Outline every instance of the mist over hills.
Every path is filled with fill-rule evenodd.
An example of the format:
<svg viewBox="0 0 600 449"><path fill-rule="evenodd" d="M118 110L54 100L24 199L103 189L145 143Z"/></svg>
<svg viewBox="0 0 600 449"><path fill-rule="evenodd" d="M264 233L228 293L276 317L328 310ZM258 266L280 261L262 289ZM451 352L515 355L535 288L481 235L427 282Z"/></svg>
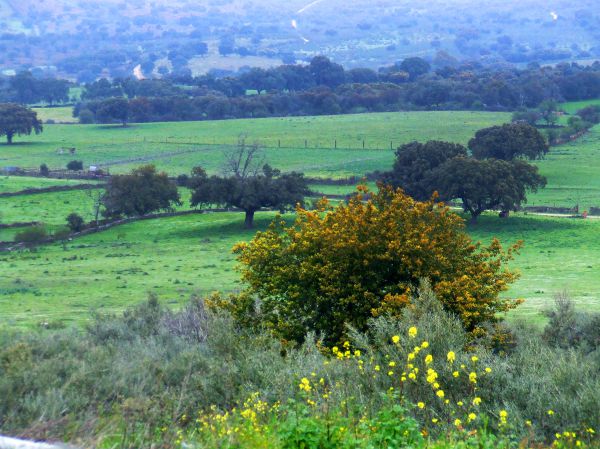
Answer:
<svg viewBox="0 0 600 449"><path fill-rule="evenodd" d="M86 82L102 77L129 77L138 66L137 76L156 77L172 73L207 73L224 74L255 66L264 67L307 60L320 53L347 67L379 68L412 55L451 65L454 60L475 60L486 64L579 61L583 63L600 57L600 13L594 0L562 0L486 1L464 0L443 1L343 0L290 0L285 2L269 0L147 1L44 0L39 2L5 0L0 2L0 68L8 74L25 68Z"/></svg>

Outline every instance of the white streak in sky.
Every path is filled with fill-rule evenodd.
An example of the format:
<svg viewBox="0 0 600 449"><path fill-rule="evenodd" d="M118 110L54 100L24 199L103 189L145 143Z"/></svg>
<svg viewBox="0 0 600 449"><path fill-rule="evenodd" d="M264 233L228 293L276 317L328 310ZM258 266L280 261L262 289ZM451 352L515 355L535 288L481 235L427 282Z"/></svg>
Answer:
<svg viewBox="0 0 600 449"><path fill-rule="evenodd" d="M300 14L304 12L308 9L320 3L325 0L316 0L314 1L300 9L297 13L298 14Z"/></svg>
<svg viewBox="0 0 600 449"><path fill-rule="evenodd" d="M550 14L552 18L554 21L558 20L559 17L557 13L553 11L551 12L550 13Z"/></svg>
<svg viewBox="0 0 600 449"><path fill-rule="evenodd" d="M291 23L292 28L296 29L297 31L297 22L294 18L293 20L292 18Z"/></svg>

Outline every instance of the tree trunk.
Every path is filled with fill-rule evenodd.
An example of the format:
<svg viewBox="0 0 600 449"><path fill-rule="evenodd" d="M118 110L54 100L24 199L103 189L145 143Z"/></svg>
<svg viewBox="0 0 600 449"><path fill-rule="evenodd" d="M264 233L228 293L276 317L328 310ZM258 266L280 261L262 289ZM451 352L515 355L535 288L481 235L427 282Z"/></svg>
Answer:
<svg viewBox="0 0 600 449"><path fill-rule="evenodd" d="M246 229L252 229L253 227L254 213L256 212L253 210L246 210L245 213L245 221L244 225Z"/></svg>
<svg viewBox="0 0 600 449"><path fill-rule="evenodd" d="M11 132L9 132L6 134L7 138L7 142L9 145L12 144L13 140L13 133Z"/></svg>

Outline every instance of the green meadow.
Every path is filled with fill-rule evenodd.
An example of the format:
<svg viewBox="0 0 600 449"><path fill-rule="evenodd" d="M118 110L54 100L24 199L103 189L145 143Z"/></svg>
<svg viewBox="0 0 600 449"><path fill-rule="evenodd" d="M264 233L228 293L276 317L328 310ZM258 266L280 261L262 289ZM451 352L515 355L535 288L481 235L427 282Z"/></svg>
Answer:
<svg viewBox="0 0 600 449"><path fill-rule="evenodd" d="M390 149L412 140L437 139L466 143L478 129L508 121L510 114L475 112L399 112L314 117L273 118L248 120L135 124L126 127L89 125L45 125L43 134L19 137L12 146L4 145L0 147L0 166L16 166L37 169L43 162L53 169L64 168L71 159L83 160L84 166L100 165L115 173L124 172L143 163L151 163L173 175L188 173L193 166L201 165L211 173L219 172L223 162L223 151L236 145L240 135L245 135L249 143L257 142L266 147L265 156L270 164L287 171L301 171L310 176L335 177L360 176L369 171L386 169L393 161L393 153ZM74 156L61 148L77 148Z"/></svg>
<svg viewBox="0 0 600 449"><path fill-rule="evenodd" d="M188 172L194 165L202 165L212 173L220 172L226 150L232 147L240 134L247 134L249 142L258 141L265 145L265 161L285 171L298 170L309 176L339 178L390 168L394 156L389 147L413 140L442 139L466 143L477 129L509 120L509 114L458 112L414 112L363 115L131 125L127 128L89 125L46 125L44 134L23 138L14 146L0 145L0 164L37 168L41 162L58 169L72 159L82 159L85 165L105 163L112 173L124 172L143 163L152 163L174 175ZM255 231L244 231L242 213L200 214L135 222L74 240L11 253L0 253L0 325L32 327L42 323L84 323L93 311L117 311L144 299L151 291L168 303L178 304L193 294L206 295L215 290L230 292L240 289L231 247L237 242L251 239ZM520 255L510 265L523 274L505 295L526 300L509 318L542 321L540 311L549 306L555 294L567 289L580 308L600 311L600 280L597 261L600 257L600 220L550 217L518 214L502 220L489 213L467 229L474 239L487 243L495 236L508 245L522 239L525 243ZM548 188L529 196L529 204L567 206L579 204L582 210L600 203L600 127L596 127L578 141L553 148L544 160L536 162L548 180ZM68 213L77 212L88 221L93 217L92 199L82 190L0 198L0 222L42 221L53 231L63 226ZM82 181L36 178L0 177L0 193L28 188L77 183ZM330 195L350 193L353 186L311 185L311 190ZM265 229L275 214L266 211L257 215L257 230ZM2 229L0 240L12 240L17 229ZM183 203L179 210L189 209L189 191L181 189ZM56 151L62 147L76 147L75 156ZM337 139L338 149L314 148L332 146ZM303 148L306 136L308 148Z"/></svg>
<svg viewBox="0 0 600 449"><path fill-rule="evenodd" d="M195 215L142 221L116 227L104 232L76 239L64 245L58 243L12 253L0 253L0 264L3 268L0 280L0 322L7 325L33 326L38 323L59 321L80 323L86 320L93 310L115 311L142 300L151 291L168 303L179 303L193 294L206 295L213 291L232 292L240 288L231 247L237 242L250 240L255 232L243 230L243 215L239 213L207 213ZM495 236L508 245L522 239L525 243L520 255L510 264L523 274L505 295L527 300L511 317L523 317L529 320L541 320L539 312L550 305L556 293L567 289L581 308L600 311L600 279L598 275L600 247L600 220L556 218L520 214L503 221L490 214L482 217L479 224L468 227L468 232L477 240L487 243ZM257 214L257 230L265 229L274 215L271 211Z"/></svg>

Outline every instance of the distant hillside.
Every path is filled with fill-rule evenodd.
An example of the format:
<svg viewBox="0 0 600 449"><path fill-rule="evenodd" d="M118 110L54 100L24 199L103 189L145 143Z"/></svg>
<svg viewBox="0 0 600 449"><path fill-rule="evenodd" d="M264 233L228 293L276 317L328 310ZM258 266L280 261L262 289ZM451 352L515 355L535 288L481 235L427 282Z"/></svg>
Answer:
<svg viewBox="0 0 600 449"><path fill-rule="evenodd" d="M144 76L157 76L171 72L185 72L191 69L196 73L217 70L217 74L253 65L261 66L307 59L317 54L323 54L348 67L365 66L375 68L415 55L452 63L453 59L476 59L489 63L508 62L525 64L531 62L551 63L569 60L585 61L600 57L600 14L595 0L524 0L519 2L462 0L432 0L427 2L402 0L289 0L284 2L272 0L171 0L138 1L44 0L35 3L12 0L0 0L0 69L17 70L24 67L36 67L81 81L88 81L99 76L129 76L139 64Z"/></svg>

